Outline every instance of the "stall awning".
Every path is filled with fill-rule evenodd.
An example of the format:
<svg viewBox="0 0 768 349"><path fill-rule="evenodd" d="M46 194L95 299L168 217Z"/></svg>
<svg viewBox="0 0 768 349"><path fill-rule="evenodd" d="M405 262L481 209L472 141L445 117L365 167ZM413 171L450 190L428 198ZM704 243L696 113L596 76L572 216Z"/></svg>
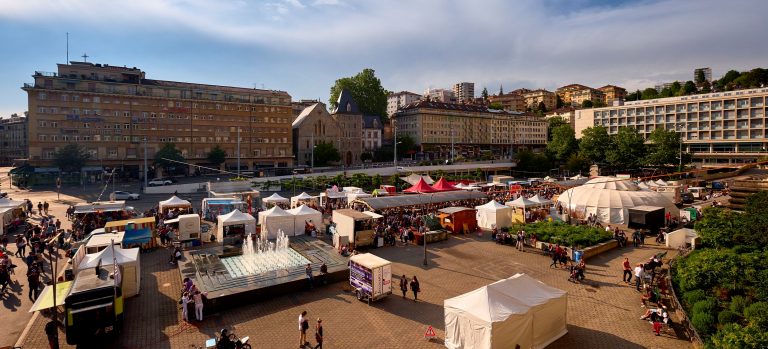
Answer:
<svg viewBox="0 0 768 349"><path fill-rule="evenodd" d="M49 285L44 288L42 292L30 309L29 312L33 312L47 309L54 307L53 298L52 285ZM74 281L67 281L58 283L57 282L56 289L56 302L55 306L63 305L66 297L68 295Z"/></svg>
<svg viewBox="0 0 768 349"><path fill-rule="evenodd" d="M454 191L452 192L446 192L430 194L420 194L379 197L361 198L354 201L365 204L373 210L379 210L388 208L425 205L429 203L437 203L460 200L487 198L485 194L481 192L469 191Z"/></svg>

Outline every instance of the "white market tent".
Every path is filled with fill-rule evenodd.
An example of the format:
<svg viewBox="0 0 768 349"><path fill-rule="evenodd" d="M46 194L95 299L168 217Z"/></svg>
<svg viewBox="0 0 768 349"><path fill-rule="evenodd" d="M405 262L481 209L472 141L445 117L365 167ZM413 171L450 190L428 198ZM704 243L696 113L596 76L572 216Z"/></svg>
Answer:
<svg viewBox="0 0 768 349"><path fill-rule="evenodd" d="M569 214L575 217L586 218L590 213L597 216L598 222L614 224L626 224L629 218L628 209L643 205L663 207L674 217L679 217L679 209L664 194L646 190L626 191L606 189L598 189L582 186L567 190L558 197L558 202L568 209Z"/></svg>
<svg viewBox="0 0 768 349"><path fill-rule="evenodd" d="M159 202L159 211L162 212L166 211L166 210L179 208L180 209L187 209L192 207L191 203L178 197L174 195L170 198L166 200Z"/></svg>
<svg viewBox="0 0 768 349"><path fill-rule="evenodd" d="M117 246L122 246L123 241L125 233L124 230L120 232L106 233L99 234L95 234L90 237L86 243L86 253L92 254L100 251L113 244Z"/></svg>
<svg viewBox="0 0 768 349"><path fill-rule="evenodd" d="M24 201L18 201L12 200L8 198L0 198L0 207L5 208L5 207L18 208L22 207L25 203Z"/></svg>
<svg viewBox="0 0 768 349"><path fill-rule="evenodd" d="M697 240L699 239L699 235L695 230L687 228L682 228L669 233L665 236L666 247L677 248L686 246L686 244L690 244L691 249L695 249Z"/></svg>
<svg viewBox="0 0 768 349"><path fill-rule="evenodd" d="M660 186L665 186L669 184L665 181L661 179L658 179L658 180L654 182Z"/></svg>
<svg viewBox="0 0 768 349"><path fill-rule="evenodd" d="M224 241L224 230L225 226L240 225L244 225L245 229L245 233L246 237L250 233L254 235L256 222L255 218L249 214L242 212L236 209L228 214L217 216L217 241Z"/></svg>
<svg viewBox="0 0 768 349"><path fill-rule="evenodd" d="M97 253L85 255L84 259L80 263L77 270L82 270L90 268L94 268L101 263L102 267L112 272L113 267L106 267L114 265L115 261L122 268L120 275L122 282L122 292L125 297L131 297L140 294L140 284L141 278L139 254L140 248L123 249L116 246L115 248L107 248Z"/></svg>
<svg viewBox="0 0 768 349"><path fill-rule="evenodd" d="M287 198L283 197L276 193L273 193L272 195L261 200L265 203L288 203L290 200Z"/></svg>
<svg viewBox="0 0 768 349"><path fill-rule="evenodd" d="M508 206L500 204L494 200L492 200L485 204L475 207L477 210L476 216L478 224L481 228L489 229L493 229L493 227L502 228L511 226L512 224L511 218L512 214L512 208Z"/></svg>
<svg viewBox="0 0 768 349"><path fill-rule="evenodd" d="M284 230L286 235L290 235L302 234L304 231L305 223L311 220L319 232L322 230L323 226L322 214L320 212L305 205L298 206L299 207L285 211L293 215L294 222L294 226L293 230L289 231ZM296 233L294 234L290 234L290 232Z"/></svg>
<svg viewBox="0 0 768 349"><path fill-rule="evenodd" d="M295 236L295 220L294 215L284 210L277 206L276 206L266 211L260 212L258 216L261 229L262 238L273 239L277 237L279 231L283 231L288 236Z"/></svg>
<svg viewBox="0 0 768 349"><path fill-rule="evenodd" d="M505 203L506 206L521 208L525 208L534 207L540 206L540 203L534 202L528 199L523 196L521 196L515 200L511 201Z"/></svg>
<svg viewBox="0 0 768 349"><path fill-rule="evenodd" d="M304 203L308 203L318 198L318 196L314 196L310 195L305 192L302 192L302 193L296 196L291 197L291 207L296 207L301 204Z"/></svg>
<svg viewBox="0 0 768 349"><path fill-rule="evenodd" d="M445 347L454 349L514 348L517 344L522 348L544 348L567 333L567 292L547 285L524 274L517 274L507 279L504 279L456 297L444 300L445 334Z"/></svg>
<svg viewBox="0 0 768 349"><path fill-rule="evenodd" d="M412 174L406 177L400 177L400 179L412 185L416 185L419 181L419 180L423 179L427 184L432 185L435 181L428 175L424 175Z"/></svg>
<svg viewBox="0 0 768 349"><path fill-rule="evenodd" d="M535 195L529 199L531 201L537 203L542 207L550 205L552 202L551 200L540 197L537 193L536 195Z"/></svg>
<svg viewBox="0 0 768 349"><path fill-rule="evenodd" d="M615 177L607 177L598 177L590 180L583 184L584 187L599 189L626 190L635 191L640 189L637 184L629 180Z"/></svg>

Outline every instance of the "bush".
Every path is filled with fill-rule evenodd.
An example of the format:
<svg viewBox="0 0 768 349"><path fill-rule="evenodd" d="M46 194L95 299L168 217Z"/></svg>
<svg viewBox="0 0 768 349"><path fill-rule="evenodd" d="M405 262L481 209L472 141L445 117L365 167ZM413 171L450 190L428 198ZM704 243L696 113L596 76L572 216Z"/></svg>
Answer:
<svg viewBox="0 0 768 349"><path fill-rule="evenodd" d="M717 307L717 301L713 298L707 298L694 303L692 310L693 313L704 313L713 314Z"/></svg>
<svg viewBox="0 0 768 349"><path fill-rule="evenodd" d="M574 226L561 222L539 222L528 224L523 227L527 234L536 233L538 241L575 247L578 248L593 246L612 239L612 234L605 231L606 230L585 226ZM517 231L520 227L510 227L511 232Z"/></svg>
<svg viewBox="0 0 768 349"><path fill-rule="evenodd" d="M710 339L712 342L705 347L710 348L725 349L768 348L768 334L767 332L751 326L743 327L738 324L732 323L724 326L715 334Z"/></svg>
<svg viewBox="0 0 768 349"><path fill-rule="evenodd" d="M698 312L694 312L690 322L701 336L708 336L711 332L715 325L715 319L713 315L709 313Z"/></svg>
<svg viewBox="0 0 768 349"><path fill-rule="evenodd" d="M732 312L739 314L743 314L745 308L750 304L749 302L745 297L741 296L736 296L732 297L731 302L729 308Z"/></svg>
<svg viewBox="0 0 768 349"><path fill-rule="evenodd" d="M691 306L696 303L707 298L706 293L704 290L693 290L684 293L682 298L684 299L685 303L689 306Z"/></svg>
<svg viewBox="0 0 768 349"><path fill-rule="evenodd" d="M750 326L754 326L761 329L768 331L768 303L764 302L757 302L747 306L744 310L744 315Z"/></svg>
<svg viewBox="0 0 768 349"><path fill-rule="evenodd" d="M736 313L730 310L722 310L718 315L718 323L721 325L725 325L731 323L735 323L739 321L739 315Z"/></svg>

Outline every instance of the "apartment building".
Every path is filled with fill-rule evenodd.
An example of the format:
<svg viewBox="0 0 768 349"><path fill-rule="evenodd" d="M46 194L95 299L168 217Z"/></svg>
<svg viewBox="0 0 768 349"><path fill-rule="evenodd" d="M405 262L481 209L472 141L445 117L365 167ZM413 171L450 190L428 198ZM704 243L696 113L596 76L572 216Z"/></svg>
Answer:
<svg viewBox="0 0 768 349"><path fill-rule="evenodd" d="M493 111L483 106L463 104L456 104L426 101L421 101L402 108L393 117L398 135L406 134L412 138L427 158L442 159L450 157L451 149L455 149L455 155L476 156L485 151L491 151L497 156L506 157L519 149L540 149L546 147L547 133L547 123L544 118L518 112Z"/></svg>
<svg viewBox="0 0 768 349"><path fill-rule="evenodd" d="M562 107L564 108L559 108L545 114L545 119L549 120L553 118L561 118L569 123L569 124L573 129L575 121L576 108L572 107Z"/></svg>
<svg viewBox="0 0 768 349"><path fill-rule="evenodd" d="M557 103L557 96L555 93L542 89L538 89L523 94L525 101L526 106L533 109L537 108L539 104L543 102L546 110L555 110Z"/></svg>
<svg viewBox="0 0 768 349"><path fill-rule="evenodd" d="M603 93L604 97L603 103L604 101L605 106L612 106L616 102L620 102L625 100L627 92L624 88L612 85L606 85L598 89Z"/></svg>
<svg viewBox="0 0 768 349"><path fill-rule="evenodd" d="M526 101L523 95L526 93L531 92L531 90L525 89L518 89L505 94L497 95L493 95L489 96L488 101L490 103L496 103L501 104L503 110L508 111L525 111L527 107Z"/></svg>
<svg viewBox="0 0 768 349"><path fill-rule="evenodd" d="M585 101L589 101L593 104L600 104L604 103L605 99L605 94L601 90L590 88L576 90L571 92L571 105L578 106L582 106Z"/></svg>
<svg viewBox="0 0 768 349"><path fill-rule="evenodd" d="M735 165L751 162L768 155L768 142L766 138L768 131L766 115L768 111L768 88L755 89L627 102L622 106L616 106L576 111L575 130L577 137L581 137L581 132L589 127L602 125L608 129L609 134L616 134L620 127L633 127L646 137L656 128L680 131L683 141L683 150L692 154L695 163L705 166L714 166Z"/></svg>
<svg viewBox="0 0 768 349"><path fill-rule="evenodd" d="M27 138L28 134L28 118L13 113L9 118L4 118L0 119L0 164L7 165L11 165L17 159L27 159L28 142Z"/></svg>
<svg viewBox="0 0 768 349"><path fill-rule="evenodd" d="M694 70L694 73L692 81L696 82L697 75L701 72L703 72L706 81L710 83L712 83L712 69L708 67L704 67L706 68L698 68Z"/></svg>
<svg viewBox="0 0 768 349"><path fill-rule="evenodd" d="M590 87L578 84L570 84L559 88L554 92L558 95L565 105L574 105L573 100L573 93L577 91L590 89Z"/></svg>
<svg viewBox="0 0 768 349"><path fill-rule="evenodd" d="M302 99L299 101L295 101L291 102L292 112L294 121L306 108L313 106L315 104L320 102L319 98L318 100L310 99Z"/></svg>
<svg viewBox="0 0 768 349"><path fill-rule="evenodd" d="M51 166L54 153L68 143L78 143L91 154L90 167L118 167L128 175L139 176L143 171L143 160L145 148L151 165L155 152L166 143L174 143L189 163L206 164L207 155L216 144L227 152L226 168L234 168L237 162L238 134L240 141L240 161L242 169L260 169L292 166L291 135L292 108L290 95L283 91L277 91L150 79L140 69L81 62L71 62L59 65L56 73L34 72L34 83L24 85L22 89L28 93L29 119L29 155L30 165L42 167ZM181 165L182 170L189 171L195 170Z"/></svg>
<svg viewBox="0 0 768 349"><path fill-rule="evenodd" d="M378 116L368 115L364 115L362 119L362 148L364 152L370 153L381 148L382 147L383 129L383 124Z"/></svg>
<svg viewBox="0 0 768 349"><path fill-rule="evenodd" d="M400 92L389 94L387 101L387 117L391 117L397 110L409 104L418 101L423 97L420 95L412 92L406 91L400 91Z"/></svg>
<svg viewBox="0 0 768 349"><path fill-rule="evenodd" d="M458 102L453 91L445 89L427 89L424 94L424 98L433 101L447 103L453 103Z"/></svg>
<svg viewBox="0 0 768 349"><path fill-rule="evenodd" d="M452 90L457 102L464 102L473 101L475 97L474 83L468 82L460 82L453 85Z"/></svg>

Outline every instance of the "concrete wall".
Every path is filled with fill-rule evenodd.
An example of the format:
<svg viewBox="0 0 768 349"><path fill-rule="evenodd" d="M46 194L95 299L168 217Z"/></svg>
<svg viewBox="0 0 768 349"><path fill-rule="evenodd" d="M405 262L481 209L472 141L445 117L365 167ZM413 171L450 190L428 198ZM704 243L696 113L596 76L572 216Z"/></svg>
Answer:
<svg viewBox="0 0 768 349"><path fill-rule="evenodd" d="M144 193L147 194L173 194L174 192L183 193L194 193L199 191L200 189L205 190L206 186L206 183L192 183L188 184L183 184L160 186L152 186L145 188Z"/></svg>

